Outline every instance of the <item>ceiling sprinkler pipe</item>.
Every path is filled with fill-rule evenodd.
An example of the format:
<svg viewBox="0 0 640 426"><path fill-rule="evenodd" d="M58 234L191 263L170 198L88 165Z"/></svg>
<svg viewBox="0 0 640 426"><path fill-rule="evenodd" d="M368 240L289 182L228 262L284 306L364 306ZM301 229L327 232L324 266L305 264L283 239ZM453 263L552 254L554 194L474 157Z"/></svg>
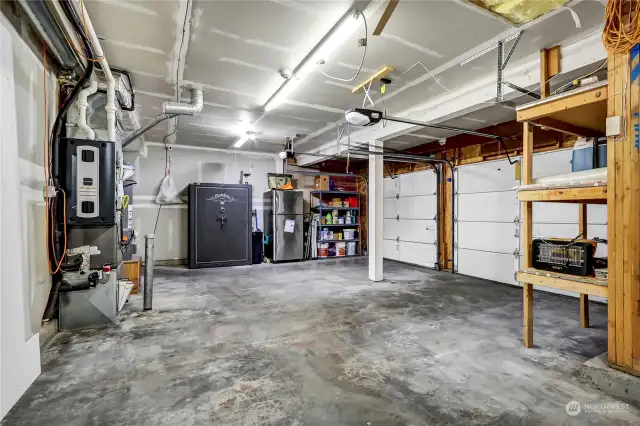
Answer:
<svg viewBox="0 0 640 426"><path fill-rule="evenodd" d="M191 88L191 104L172 102L163 101L163 111L165 114L188 115L194 115L198 113L202 110L204 104L203 97L203 90L199 89Z"/></svg>

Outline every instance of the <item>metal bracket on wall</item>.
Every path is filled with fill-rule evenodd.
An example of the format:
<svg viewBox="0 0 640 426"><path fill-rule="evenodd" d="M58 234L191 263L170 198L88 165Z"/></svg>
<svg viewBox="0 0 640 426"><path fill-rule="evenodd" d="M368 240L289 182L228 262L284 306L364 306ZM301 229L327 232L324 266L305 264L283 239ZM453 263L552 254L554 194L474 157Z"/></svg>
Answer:
<svg viewBox="0 0 640 426"><path fill-rule="evenodd" d="M513 253L514 257L514 258L518 258L520 254L519 249L515 249Z"/></svg>
<svg viewBox="0 0 640 426"><path fill-rule="evenodd" d="M500 102L504 101L503 90L502 86L504 85L521 93L528 95L537 99L541 99L539 95L528 90L506 81L504 81L504 71L518 44L522 36L524 31L521 31L500 41L495 44L472 56L459 63L459 66L462 66L496 49L497 49L497 77L496 98L496 102ZM512 40L515 40L506 56L503 61L504 51L504 44Z"/></svg>

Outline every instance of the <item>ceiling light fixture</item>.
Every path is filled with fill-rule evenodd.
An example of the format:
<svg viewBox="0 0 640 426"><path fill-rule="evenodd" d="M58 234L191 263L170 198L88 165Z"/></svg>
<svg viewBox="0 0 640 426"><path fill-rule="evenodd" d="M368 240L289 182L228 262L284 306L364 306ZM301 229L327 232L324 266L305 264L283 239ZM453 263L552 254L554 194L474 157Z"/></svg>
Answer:
<svg viewBox="0 0 640 426"><path fill-rule="evenodd" d="M292 76L289 77L267 101L264 106L264 110L267 112L281 105L298 86L305 77L318 67L319 64L325 63L329 56L351 36L358 27L358 19L360 12L352 8L344 14L341 18L303 60L294 71Z"/></svg>
<svg viewBox="0 0 640 426"><path fill-rule="evenodd" d="M245 135L236 140L236 141L233 146L235 148L239 148L246 142L250 139L250 137L249 135Z"/></svg>
<svg viewBox="0 0 640 426"><path fill-rule="evenodd" d="M235 148L239 148L245 143L249 140L256 140L256 136L254 132L250 131L247 131L245 135L241 136L238 140L237 139L233 146Z"/></svg>

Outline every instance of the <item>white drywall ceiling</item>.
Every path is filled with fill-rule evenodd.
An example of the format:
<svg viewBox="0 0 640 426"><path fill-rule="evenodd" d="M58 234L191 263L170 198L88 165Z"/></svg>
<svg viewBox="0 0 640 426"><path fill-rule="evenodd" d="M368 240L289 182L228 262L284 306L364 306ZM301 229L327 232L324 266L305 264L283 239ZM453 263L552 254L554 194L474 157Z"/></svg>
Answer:
<svg viewBox="0 0 640 426"><path fill-rule="evenodd" d="M384 106L391 116L445 92L418 65L402 76L418 60L431 69L441 71L437 76L446 87L453 89L495 71L495 54L490 53L462 67L457 65L457 58L477 52L497 38L517 31L516 27L463 0L421 1L401 0L380 38L371 35L386 3L379 0L358 2L368 19L369 41L363 71L354 82L345 83L328 79L316 70L304 80L283 105L265 115L262 111L264 103L283 81L279 69L293 69L352 5L353 1L251 0L195 0L191 2L172 0L129 2L122 0L85 0L87 7L111 64L131 71L137 92L136 103L141 125L160 113L161 101L176 99L175 80L178 75L181 99L189 100L188 87L202 87L205 92L205 107L199 116L180 118L175 143L228 149L245 129L257 132L257 142L247 142L241 149L276 153L287 135L308 134L299 147L309 151L335 138L335 128L330 124L341 121L344 110L362 105L362 94L351 94L349 88L387 64L395 67L394 82L387 90ZM525 32L510 62L514 64L542 48L564 43L592 32L603 21L603 6L598 0L583 0L570 5L580 18L583 28L577 28L569 11L560 10L524 25ZM352 75L360 60L361 50L355 41L365 33L361 25L335 52L323 69L326 73L344 78ZM504 108L487 106L497 110L481 112L490 118L469 116L469 128L485 127L479 120L512 119ZM146 140L160 142L172 127L165 122L147 134ZM417 145L427 140L409 136ZM397 148L410 147L399 142Z"/></svg>

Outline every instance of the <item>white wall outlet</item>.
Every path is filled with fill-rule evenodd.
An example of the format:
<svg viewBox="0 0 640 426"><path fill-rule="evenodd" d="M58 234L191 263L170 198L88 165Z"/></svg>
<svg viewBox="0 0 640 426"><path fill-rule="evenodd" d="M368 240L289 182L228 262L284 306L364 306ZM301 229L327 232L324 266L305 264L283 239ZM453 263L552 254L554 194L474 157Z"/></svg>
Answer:
<svg viewBox="0 0 640 426"><path fill-rule="evenodd" d="M620 135L622 132L622 116L614 116L606 118L606 136L611 137Z"/></svg>

